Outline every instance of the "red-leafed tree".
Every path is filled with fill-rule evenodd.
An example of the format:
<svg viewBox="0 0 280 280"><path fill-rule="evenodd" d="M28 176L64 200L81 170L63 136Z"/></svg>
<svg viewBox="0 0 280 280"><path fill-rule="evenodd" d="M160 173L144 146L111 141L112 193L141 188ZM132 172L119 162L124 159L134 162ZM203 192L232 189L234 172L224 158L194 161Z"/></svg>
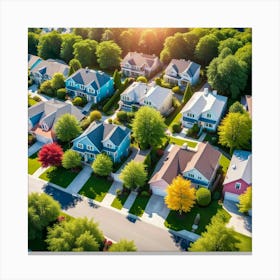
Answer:
<svg viewBox="0 0 280 280"><path fill-rule="evenodd" d="M62 147L55 143L50 143L52 144L47 144L43 146L38 155L38 160L41 162L42 166L42 167L55 166L60 166L62 161L63 152Z"/></svg>

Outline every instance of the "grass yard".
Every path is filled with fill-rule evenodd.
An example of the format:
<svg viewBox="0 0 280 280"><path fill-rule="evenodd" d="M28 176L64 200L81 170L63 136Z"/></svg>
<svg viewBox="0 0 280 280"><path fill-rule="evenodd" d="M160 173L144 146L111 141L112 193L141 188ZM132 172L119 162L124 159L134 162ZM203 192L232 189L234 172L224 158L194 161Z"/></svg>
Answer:
<svg viewBox="0 0 280 280"><path fill-rule="evenodd" d="M197 146L197 142L193 142L188 140L176 138L172 136L168 137L170 138L170 143L173 143L178 145L181 146L185 143L187 143L189 147L194 148Z"/></svg>
<svg viewBox="0 0 280 280"><path fill-rule="evenodd" d="M241 240L241 243L238 244L239 251L246 252L252 252L252 238L244 235L237 232L235 234L237 238Z"/></svg>
<svg viewBox="0 0 280 280"><path fill-rule="evenodd" d="M198 228L195 232L195 233L200 234L205 231L205 227L209 224L212 217L216 214L219 209L221 209L228 218L228 220L229 220L231 216L222 207L222 205L219 205L217 200L213 200L209 206L205 207L201 207L196 204L191 210L190 212L179 215L177 211L170 211L170 212L167 218L164 223L166 227L170 228L176 231L182 230L186 230L191 231L194 220L198 212L200 215L200 221L198 227Z"/></svg>
<svg viewBox="0 0 280 280"><path fill-rule="evenodd" d="M223 172L226 173L230 163L230 160L228 158L223 155L222 155L220 159L219 163L222 167Z"/></svg>
<svg viewBox="0 0 280 280"><path fill-rule="evenodd" d="M165 118L165 123L167 126L171 125L171 124L174 120L177 116L178 117L179 114L183 107L183 105L182 105L178 107L169 115L169 116Z"/></svg>
<svg viewBox="0 0 280 280"><path fill-rule="evenodd" d="M39 155L36 153L34 154L28 158L28 174L32 175L33 174L34 174L36 170L40 167L41 167L41 163L39 162L37 156Z"/></svg>
<svg viewBox="0 0 280 280"><path fill-rule="evenodd" d="M78 174L77 172L73 172L70 170L66 170L65 168L61 167L50 167L39 177L44 180L45 180L65 188L71 183Z"/></svg>
<svg viewBox="0 0 280 280"><path fill-rule="evenodd" d="M38 103L36 102L38 101L36 101L32 98L28 96L28 107L30 107Z"/></svg>
<svg viewBox="0 0 280 280"><path fill-rule="evenodd" d="M140 217L143 215L145 208L150 198L150 196L144 196L141 195L137 196L134 202L129 211L129 213L133 214Z"/></svg>
<svg viewBox="0 0 280 280"><path fill-rule="evenodd" d="M112 184L112 182L110 182L105 178L99 177L94 174L91 175L91 176L79 192L79 194L83 195L89 198L91 198L97 201L101 202L104 198L110 188Z"/></svg>
<svg viewBox="0 0 280 280"><path fill-rule="evenodd" d="M121 210L123 206L129 195L128 191L127 193L123 193L119 195L117 195L115 199L113 201L111 205L113 207L117 209Z"/></svg>
<svg viewBox="0 0 280 280"><path fill-rule="evenodd" d="M181 113L177 114L177 115L170 124L168 128L170 129L168 130L172 130L172 125L175 123L180 123L181 122L182 114L183 113Z"/></svg>

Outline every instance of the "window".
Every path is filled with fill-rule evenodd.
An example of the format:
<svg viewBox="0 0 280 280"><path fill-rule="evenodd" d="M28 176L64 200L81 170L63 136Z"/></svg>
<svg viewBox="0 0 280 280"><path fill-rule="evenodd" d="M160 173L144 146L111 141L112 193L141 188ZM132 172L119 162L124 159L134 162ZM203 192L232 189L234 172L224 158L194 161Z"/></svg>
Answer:
<svg viewBox="0 0 280 280"><path fill-rule="evenodd" d="M202 179L199 175L198 178L200 181Z"/></svg>
<svg viewBox="0 0 280 280"><path fill-rule="evenodd" d="M211 114L209 113L207 113L207 118L211 118Z"/></svg>
<svg viewBox="0 0 280 280"><path fill-rule="evenodd" d="M189 177L194 178L194 175L193 174L189 174Z"/></svg>
<svg viewBox="0 0 280 280"><path fill-rule="evenodd" d="M238 190L240 190L241 186L241 183L237 182L235 185L235 189Z"/></svg>
<svg viewBox="0 0 280 280"><path fill-rule="evenodd" d="M74 86L76 84L72 81L68 84L70 84L70 86Z"/></svg>
<svg viewBox="0 0 280 280"><path fill-rule="evenodd" d="M91 93L95 92L94 91L92 88L88 88L88 92Z"/></svg>
<svg viewBox="0 0 280 280"><path fill-rule="evenodd" d="M79 143L77 145L78 148L83 149L83 144Z"/></svg>
<svg viewBox="0 0 280 280"><path fill-rule="evenodd" d="M83 91L85 88L85 86L81 84L80 87Z"/></svg>
<svg viewBox="0 0 280 280"><path fill-rule="evenodd" d="M93 151L93 147L89 145L87 145L87 149L90 151Z"/></svg>
<svg viewBox="0 0 280 280"><path fill-rule="evenodd" d="M112 148L112 145L108 143L107 146L108 148Z"/></svg>

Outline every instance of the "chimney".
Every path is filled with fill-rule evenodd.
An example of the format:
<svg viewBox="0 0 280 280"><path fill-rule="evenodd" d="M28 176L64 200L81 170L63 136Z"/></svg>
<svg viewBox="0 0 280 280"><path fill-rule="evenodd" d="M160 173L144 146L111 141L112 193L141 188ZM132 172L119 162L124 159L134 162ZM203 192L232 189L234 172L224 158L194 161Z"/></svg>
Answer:
<svg viewBox="0 0 280 280"><path fill-rule="evenodd" d="M188 150L188 145L189 144L185 143L181 146L181 149L186 150Z"/></svg>
<svg viewBox="0 0 280 280"><path fill-rule="evenodd" d="M207 96L208 94L208 88L204 88L204 95Z"/></svg>
<svg viewBox="0 0 280 280"><path fill-rule="evenodd" d="M217 96L217 90L213 90L212 93L214 96Z"/></svg>
<svg viewBox="0 0 280 280"><path fill-rule="evenodd" d="M234 163L232 166L233 171L234 170L236 170L236 165Z"/></svg>
<svg viewBox="0 0 280 280"><path fill-rule="evenodd" d="M85 72L88 73L89 72L88 67L85 67Z"/></svg>

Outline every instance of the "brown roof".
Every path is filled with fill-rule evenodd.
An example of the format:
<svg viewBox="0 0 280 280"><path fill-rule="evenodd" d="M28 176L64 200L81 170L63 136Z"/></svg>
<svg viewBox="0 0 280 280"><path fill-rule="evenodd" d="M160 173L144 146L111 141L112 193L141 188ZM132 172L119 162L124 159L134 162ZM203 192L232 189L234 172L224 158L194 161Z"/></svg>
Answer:
<svg viewBox="0 0 280 280"><path fill-rule="evenodd" d="M189 150L182 149L181 147L175 145L167 156L167 160L165 160L163 165L158 172L154 174L149 183L153 183L160 180L165 180L169 185L175 177L189 170L196 169L210 181L212 175L219 160L221 153L213 148L209 143L200 143L198 147L198 151L194 152Z"/></svg>
<svg viewBox="0 0 280 280"><path fill-rule="evenodd" d="M251 117L252 117L252 96L246 95L245 98L246 98L246 102L248 107L248 111Z"/></svg>

